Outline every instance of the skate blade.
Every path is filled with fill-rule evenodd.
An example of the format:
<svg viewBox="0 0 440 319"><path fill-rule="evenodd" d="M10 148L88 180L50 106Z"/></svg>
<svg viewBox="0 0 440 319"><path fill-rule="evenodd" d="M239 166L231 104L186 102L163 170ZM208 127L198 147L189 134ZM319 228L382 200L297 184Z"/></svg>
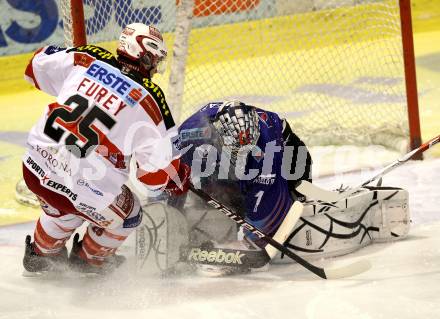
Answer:
<svg viewBox="0 0 440 319"><path fill-rule="evenodd" d="M30 278L36 278L51 279L55 279L60 278L64 275L63 274L59 272L47 271L34 272L30 272L26 270L23 270L23 274L22 272L23 277Z"/></svg>
<svg viewBox="0 0 440 319"><path fill-rule="evenodd" d="M94 273L84 273L72 271L60 272L47 271L39 272L30 272L26 270L23 270L22 276L26 278L38 278L48 280L72 279L91 278L102 277L101 275Z"/></svg>

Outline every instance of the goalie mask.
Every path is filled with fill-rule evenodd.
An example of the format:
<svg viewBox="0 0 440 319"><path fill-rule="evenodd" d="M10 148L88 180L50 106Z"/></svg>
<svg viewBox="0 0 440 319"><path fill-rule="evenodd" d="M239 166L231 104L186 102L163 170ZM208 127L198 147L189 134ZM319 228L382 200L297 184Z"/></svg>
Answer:
<svg viewBox="0 0 440 319"><path fill-rule="evenodd" d="M141 23L133 23L126 26L122 32L119 39L119 44L117 49L118 59L125 68L141 73L142 76L151 79L155 73L164 73L166 66L167 49L166 47L161 34L159 30L152 26L148 26Z"/></svg>
<svg viewBox="0 0 440 319"><path fill-rule="evenodd" d="M232 164L236 165L237 157L241 151L246 155L257 143L260 133L258 116L254 107L238 101L229 101L223 103L220 107L212 123L216 130L219 134L221 143L224 151L228 153L231 159Z"/></svg>

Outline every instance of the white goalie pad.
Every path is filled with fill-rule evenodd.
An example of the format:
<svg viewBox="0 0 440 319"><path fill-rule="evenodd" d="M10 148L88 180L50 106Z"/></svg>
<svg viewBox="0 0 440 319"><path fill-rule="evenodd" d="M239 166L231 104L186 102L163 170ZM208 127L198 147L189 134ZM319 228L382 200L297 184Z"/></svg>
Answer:
<svg viewBox="0 0 440 319"><path fill-rule="evenodd" d="M185 218L180 211L162 202L157 202L143 206L143 219L141 225L136 229L135 244L136 268L138 273L144 274L161 273L168 270L178 263L180 258L180 248L188 244L188 228Z"/></svg>
<svg viewBox="0 0 440 319"><path fill-rule="evenodd" d="M213 241L219 243L232 241L237 239L237 225L228 218L211 207L207 206L197 195L189 194L184 206L179 210L167 204L165 200L143 205L143 220L136 230L135 243L136 267L138 273L147 274L163 273L171 271L177 266L181 266L179 262L186 258L181 254L187 246L196 247L208 241Z"/></svg>
<svg viewBox="0 0 440 319"><path fill-rule="evenodd" d="M399 188L389 187L368 187L344 200L334 203L328 203L309 201L305 203L303 213L294 230L285 242L286 246L301 256L313 258L332 257L350 253L373 242L391 241L401 239L408 234L410 226L410 218L408 202L408 191ZM276 263L284 262L289 263L293 261L278 254L272 261Z"/></svg>

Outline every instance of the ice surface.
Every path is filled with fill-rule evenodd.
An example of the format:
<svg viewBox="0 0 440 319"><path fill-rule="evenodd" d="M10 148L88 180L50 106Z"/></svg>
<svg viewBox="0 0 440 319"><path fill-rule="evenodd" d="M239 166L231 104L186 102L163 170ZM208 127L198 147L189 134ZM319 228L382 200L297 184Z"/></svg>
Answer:
<svg viewBox="0 0 440 319"><path fill-rule="evenodd" d="M369 271L352 278L327 281L320 279L298 265L273 265L268 271L233 277L219 278L206 278L192 275L163 279L155 277L138 278L125 267L104 280L93 278L65 278L61 280L23 277L21 261L24 248L24 235L33 231L34 223L22 224L0 228L0 318L76 318L168 318L353 318L397 318L401 319L426 318L440 318L440 212L438 208L440 185L440 159L409 163L387 175L383 185L404 187L409 190L413 226L407 239L392 243L371 245L353 254L329 260L312 261L321 266L344 265L361 258L369 259L373 266ZM354 186L374 173L370 171L317 180L320 185L329 187L338 186L342 182Z"/></svg>

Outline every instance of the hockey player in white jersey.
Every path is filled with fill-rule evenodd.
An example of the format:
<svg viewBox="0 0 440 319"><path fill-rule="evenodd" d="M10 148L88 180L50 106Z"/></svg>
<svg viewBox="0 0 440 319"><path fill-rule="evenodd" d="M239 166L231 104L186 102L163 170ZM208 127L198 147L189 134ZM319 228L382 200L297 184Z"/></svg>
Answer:
<svg viewBox="0 0 440 319"><path fill-rule="evenodd" d="M170 194L178 195L186 191L189 178L189 166L182 164L173 149L173 140L176 134L173 119L162 91L151 79L154 74L163 71L167 50L161 34L155 27L133 22L121 32L116 56L103 48L93 45L86 45L74 48L44 47L35 52L25 71L25 78L38 89L56 97L56 101L48 105L40 119L30 132L27 143L28 149L23 158L23 176L27 186L39 199L43 211L37 223L33 242L28 235L23 263L26 271L37 272L62 269L68 266L81 271L101 273L110 270L121 262L122 257L114 254L127 237L141 221L142 211L138 199L125 184L129 175L129 162L132 156L137 160L137 178L152 190L162 189ZM81 242L77 233L69 258L64 244L84 221L90 223Z"/></svg>

